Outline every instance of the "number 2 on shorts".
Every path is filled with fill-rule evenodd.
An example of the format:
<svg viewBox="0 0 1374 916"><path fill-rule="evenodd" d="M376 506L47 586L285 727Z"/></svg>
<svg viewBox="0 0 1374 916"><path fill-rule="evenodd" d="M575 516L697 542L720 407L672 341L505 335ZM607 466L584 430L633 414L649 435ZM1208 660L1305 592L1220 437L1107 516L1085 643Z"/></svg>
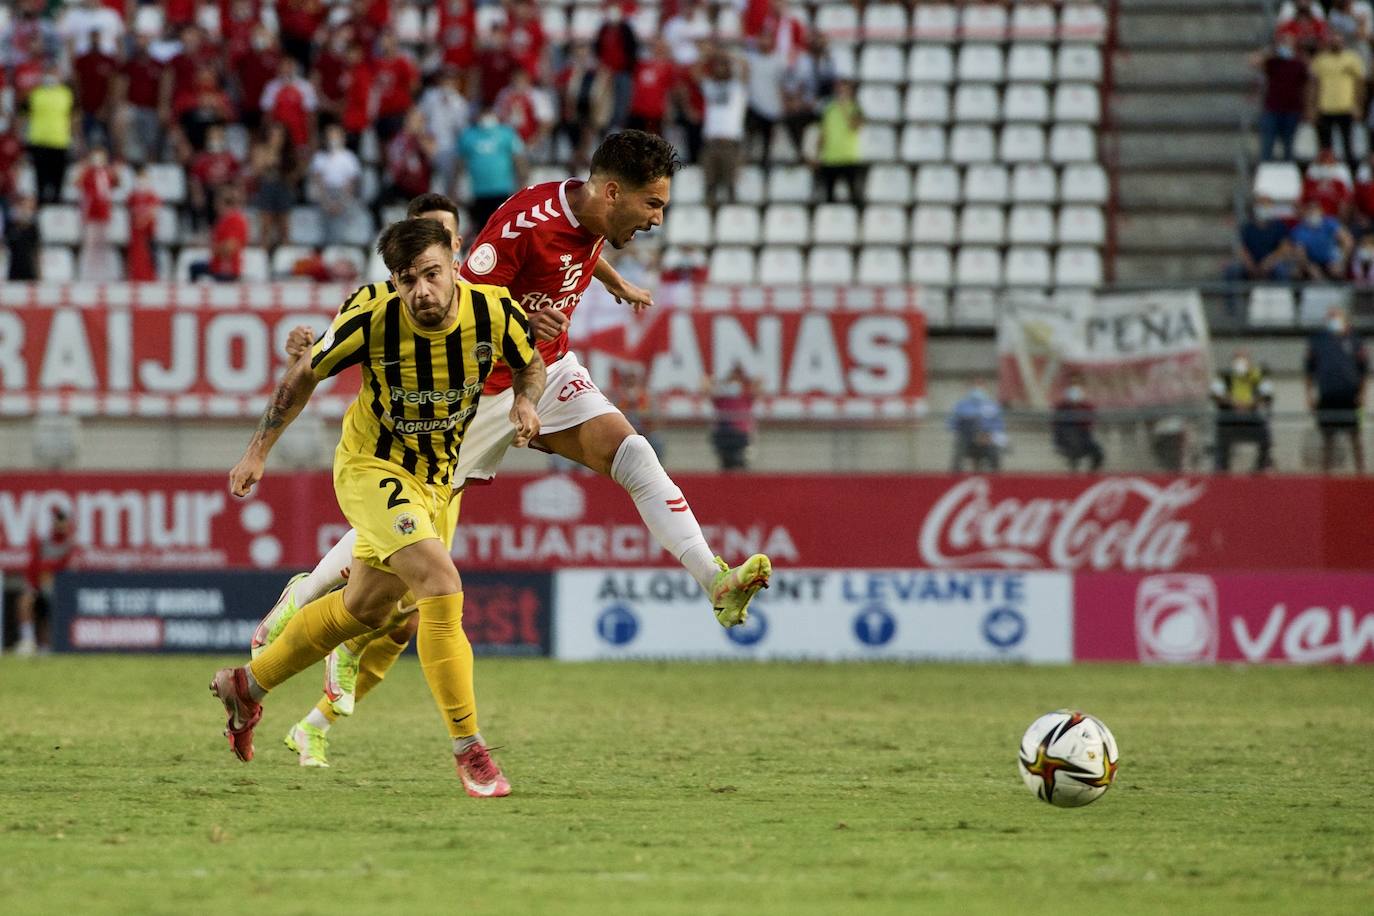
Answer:
<svg viewBox="0 0 1374 916"><path fill-rule="evenodd" d="M379 480L379 488L383 489L390 485L392 488L392 492L388 499L386 508L391 509L404 504L408 504L409 500L401 497L402 487L401 481L395 477L388 476Z"/></svg>

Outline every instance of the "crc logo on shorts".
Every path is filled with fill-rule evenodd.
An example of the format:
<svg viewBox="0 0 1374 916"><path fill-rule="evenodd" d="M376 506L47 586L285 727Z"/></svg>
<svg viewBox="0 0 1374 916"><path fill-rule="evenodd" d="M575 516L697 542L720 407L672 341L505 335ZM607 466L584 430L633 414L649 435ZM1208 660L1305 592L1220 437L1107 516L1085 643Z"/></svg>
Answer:
<svg viewBox="0 0 1374 916"><path fill-rule="evenodd" d="M1138 653L1142 661L1167 662L1190 662L1215 661L1218 647L1218 602L1215 584L1210 576L1195 574L1165 574L1144 578L1137 588L1135 618Z"/></svg>
<svg viewBox="0 0 1374 916"><path fill-rule="evenodd" d="M566 402L582 394L597 392L597 388L589 377L579 373L561 387L556 399L561 402Z"/></svg>
<svg viewBox="0 0 1374 916"><path fill-rule="evenodd" d="M492 243L483 243L475 248L469 255L466 265L468 270L472 273L478 275L488 274L495 266L497 262L497 253Z"/></svg>
<svg viewBox="0 0 1374 916"><path fill-rule="evenodd" d="M406 512L396 516L393 522L393 527L396 532L402 536L409 536L415 533L418 528L418 523L416 518L413 514Z"/></svg>
<svg viewBox="0 0 1374 916"><path fill-rule="evenodd" d="M480 365L489 364L493 361L494 352L494 348L492 344L484 341L476 345L473 349L471 354L474 361Z"/></svg>

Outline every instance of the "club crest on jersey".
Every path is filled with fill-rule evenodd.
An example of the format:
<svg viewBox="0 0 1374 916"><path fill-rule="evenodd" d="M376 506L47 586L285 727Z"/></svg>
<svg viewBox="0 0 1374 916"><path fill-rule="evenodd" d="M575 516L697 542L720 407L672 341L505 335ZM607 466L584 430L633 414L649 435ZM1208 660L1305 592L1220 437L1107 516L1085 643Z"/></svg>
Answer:
<svg viewBox="0 0 1374 916"><path fill-rule="evenodd" d="M488 342L480 342L473 349L471 355L474 361L479 365L488 365L493 361L494 349L492 344Z"/></svg>
<svg viewBox="0 0 1374 916"><path fill-rule="evenodd" d="M418 523L416 517L412 514L407 512L396 515L393 525L394 530L402 536L408 536L415 533L418 528Z"/></svg>
<svg viewBox="0 0 1374 916"><path fill-rule="evenodd" d="M573 290L578 284L583 274L583 264L573 262L572 254L564 253L559 257L562 265L561 269L564 273L564 280L558 292L567 292Z"/></svg>
<svg viewBox="0 0 1374 916"><path fill-rule="evenodd" d="M469 255L466 266L471 273L478 275L484 275L490 272L495 266L497 262L497 253L492 243L483 243L475 248Z"/></svg>

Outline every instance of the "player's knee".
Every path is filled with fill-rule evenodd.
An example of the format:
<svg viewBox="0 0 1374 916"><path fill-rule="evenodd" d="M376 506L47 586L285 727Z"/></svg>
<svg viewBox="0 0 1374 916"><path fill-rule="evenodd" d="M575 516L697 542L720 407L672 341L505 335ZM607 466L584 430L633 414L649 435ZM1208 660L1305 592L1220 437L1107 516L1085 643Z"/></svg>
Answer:
<svg viewBox="0 0 1374 916"><path fill-rule="evenodd" d="M400 626L390 634L390 638L398 644L405 645L415 638L419 625L419 613L411 613L405 619Z"/></svg>
<svg viewBox="0 0 1374 916"><path fill-rule="evenodd" d="M636 434L625 438L619 447L611 466L611 478L631 492L655 479L664 472L656 452L644 436Z"/></svg>

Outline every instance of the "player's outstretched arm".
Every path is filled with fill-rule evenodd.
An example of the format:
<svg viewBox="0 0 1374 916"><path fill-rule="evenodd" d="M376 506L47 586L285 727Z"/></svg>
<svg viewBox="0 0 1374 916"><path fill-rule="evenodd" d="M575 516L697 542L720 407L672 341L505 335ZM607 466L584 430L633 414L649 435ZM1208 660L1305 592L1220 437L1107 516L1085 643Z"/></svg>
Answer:
<svg viewBox="0 0 1374 916"><path fill-rule="evenodd" d="M285 346L285 351L288 358L288 365L293 364L299 359L309 353L314 341L314 332L309 326L299 325L290 330Z"/></svg>
<svg viewBox="0 0 1374 916"><path fill-rule="evenodd" d="M540 423L536 407L546 383L546 365L539 352L534 349L532 357L524 367L512 373L513 381L514 402L510 414L510 420L516 430L514 442L515 447L524 447L539 433Z"/></svg>
<svg viewBox="0 0 1374 916"><path fill-rule="evenodd" d="M246 497L263 475L267 456L287 425L295 419L308 401L318 382L308 359L300 359L289 368L279 383L242 457L230 472L230 490L235 496Z"/></svg>
<svg viewBox="0 0 1374 916"><path fill-rule="evenodd" d="M599 257L593 273L594 277L599 280L611 295L619 302L630 305L636 313L654 305L651 292L626 281L604 257Z"/></svg>

